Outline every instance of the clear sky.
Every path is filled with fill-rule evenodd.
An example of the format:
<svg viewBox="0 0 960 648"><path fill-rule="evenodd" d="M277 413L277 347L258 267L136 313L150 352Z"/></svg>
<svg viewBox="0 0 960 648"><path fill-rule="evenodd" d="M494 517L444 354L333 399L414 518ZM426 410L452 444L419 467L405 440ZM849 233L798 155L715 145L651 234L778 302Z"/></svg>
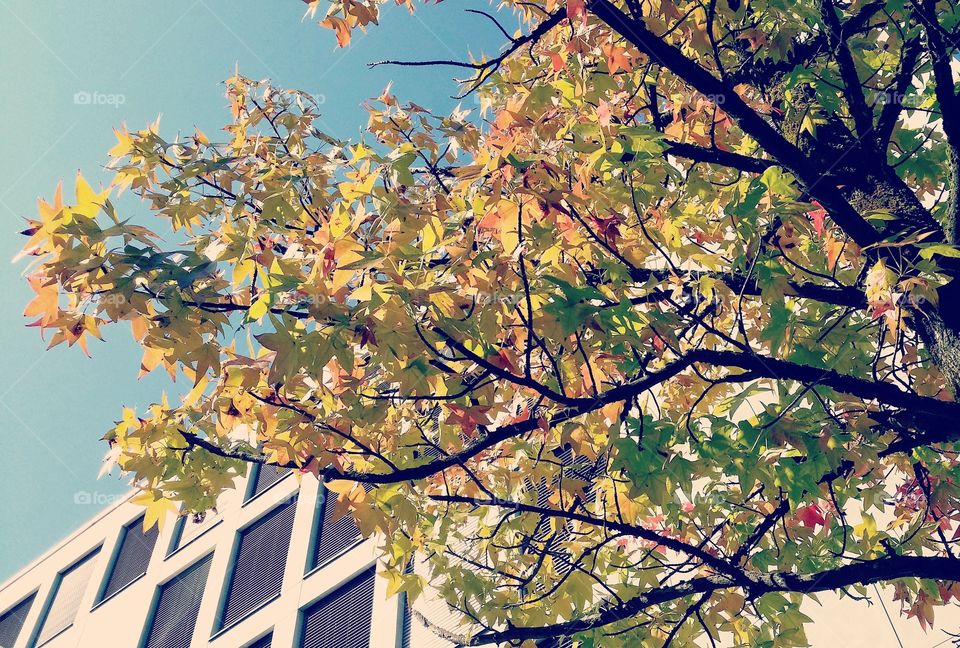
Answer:
<svg viewBox="0 0 960 648"><path fill-rule="evenodd" d="M0 87L4 113L0 125L0 298L0 544L0 581L8 577L94 515L127 487L116 476L96 480L105 446L99 439L127 404L143 408L172 386L158 373L137 381L140 353L126 327L106 328L107 343L91 344L92 359L64 346L47 351L36 329L26 329L22 311L31 294L20 274L26 265L9 263L22 245L23 218L35 215L38 196L50 197L59 178L70 192L78 168L93 185L108 178L101 170L114 139L111 128L125 122L132 128L142 127L162 113L161 132L169 139L179 130L190 133L195 125L212 137L229 119L221 83L238 66L241 74L322 95L325 127L338 137L357 136L366 119L358 104L379 93L392 80L395 95L438 110L453 107L455 68L367 69L365 63L385 58L464 58L468 53L495 52L503 40L490 23L465 13L455 2L424 6L412 17L404 8L388 5L383 26L355 36L347 50L336 49L332 32L302 19L304 5L296 0L109 0L0 0ZM126 202L134 217L146 217L144 205Z"/></svg>

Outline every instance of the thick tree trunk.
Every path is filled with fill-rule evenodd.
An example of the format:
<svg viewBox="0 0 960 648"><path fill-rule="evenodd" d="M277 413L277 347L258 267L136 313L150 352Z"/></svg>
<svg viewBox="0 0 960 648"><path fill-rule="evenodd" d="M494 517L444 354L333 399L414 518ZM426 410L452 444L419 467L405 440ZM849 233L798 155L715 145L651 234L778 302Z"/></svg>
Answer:
<svg viewBox="0 0 960 648"><path fill-rule="evenodd" d="M938 290L938 305L921 306L914 311L915 326L929 350L935 363L944 376L955 398L960 398L960 280L955 279Z"/></svg>
<svg viewBox="0 0 960 648"><path fill-rule="evenodd" d="M928 242L944 241L955 243L957 223L949 222L941 227L908 186L885 161L859 143L852 133L839 120L833 119L819 129L815 136L801 130L797 124L783 123L783 131L808 157L825 170L824 182L834 183L851 206L864 217L872 213L885 212L896 218L887 222L882 236L902 238L919 231L934 233L924 240ZM938 304L922 303L911 307L912 322L946 381L954 397L960 397L960 280L955 279L938 290ZM951 275L956 277L960 267L950 259L944 259ZM950 177L951 187L960 187L960 177ZM812 102L816 99L808 93L797 93L807 101ZM959 167L950 165L953 173Z"/></svg>

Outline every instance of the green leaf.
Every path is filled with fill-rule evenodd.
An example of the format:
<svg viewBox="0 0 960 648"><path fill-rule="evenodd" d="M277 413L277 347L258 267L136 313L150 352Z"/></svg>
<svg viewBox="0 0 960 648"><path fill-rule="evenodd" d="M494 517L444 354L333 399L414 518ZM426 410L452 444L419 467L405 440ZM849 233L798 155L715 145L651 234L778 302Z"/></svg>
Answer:
<svg viewBox="0 0 960 648"><path fill-rule="evenodd" d="M925 246L920 250L920 254L923 259L929 260L935 255L953 258L960 258L960 248L945 244L935 244L933 245Z"/></svg>

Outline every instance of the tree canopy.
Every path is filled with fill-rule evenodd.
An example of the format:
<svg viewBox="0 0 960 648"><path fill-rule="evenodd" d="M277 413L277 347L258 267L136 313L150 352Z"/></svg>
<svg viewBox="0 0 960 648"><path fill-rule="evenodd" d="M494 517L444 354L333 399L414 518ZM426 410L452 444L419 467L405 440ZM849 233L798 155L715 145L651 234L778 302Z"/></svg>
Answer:
<svg viewBox="0 0 960 648"><path fill-rule="evenodd" d="M389 589L415 599L429 580L469 624L435 630L466 645L514 644L572 635L585 646L806 645L801 601L826 589L864 594L869 583L889 582L904 612L926 625L960 590L958 483L960 356L960 104L955 77L960 10L953 2L932 0L506 0L497 11L480 2L471 10L503 31L503 51L480 59L377 62L421 66L425 83L448 68L464 75L462 107L441 115L385 92L366 105L367 130L356 142L342 142L317 129L318 107L308 94L236 75L225 82L232 115L222 134L165 139L157 123L139 131L117 130L110 187L97 192L78 176L75 199L43 201L25 233L35 299L25 310L51 342L83 346L111 324L128 323L143 350L142 371L164 370L193 384L180 402L161 401L143 413L127 409L107 436L110 460L134 478L152 520L174 510L205 511L251 462L289 468L324 480L365 534L377 536ZM345 47L356 29L374 29L384 0L314 0L307 8ZM115 196L127 189L143 199L150 217L118 213ZM427 557L426 572L406 569L414 554Z"/></svg>

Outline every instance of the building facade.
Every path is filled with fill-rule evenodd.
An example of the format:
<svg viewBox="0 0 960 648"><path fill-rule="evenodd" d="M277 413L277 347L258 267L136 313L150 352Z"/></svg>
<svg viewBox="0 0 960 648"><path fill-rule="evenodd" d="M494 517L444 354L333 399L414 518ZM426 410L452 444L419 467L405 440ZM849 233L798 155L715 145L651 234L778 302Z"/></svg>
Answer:
<svg viewBox="0 0 960 648"><path fill-rule="evenodd" d="M374 543L362 539L351 517L333 518L335 496L313 479L298 480L288 472L254 466L244 488L231 492L216 510L201 519L180 518L143 532L143 508L125 499L112 506L0 586L0 648L70 648L79 647L184 648L190 646L249 648L306 646L312 648L438 648L451 645L433 635L407 614L401 597L387 597L385 580L374 576ZM443 605L429 605L434 616L449 620L454 615Z"/></svg>
<svg viewBox="0 0 960 648"><path fill-rule="evenodd" d="M0 586L0 648L185 648L195 646L226 648L307 647L312 648L452 648L452 644L435 636L407 613L402 597L387 597L385 580L374 576L374 543L362 539L350 516L333 519L334 498L314 479L297 480L292 474L255 466L243 486L227 494L216 511L199 521L183 517L143 532L143 508L124 499L114 504ZM890 645L945 646L950 641L939 631L925 631L915 620L879 605L867 606L858 598L823 593L819 604L804 609L816 622L807 627L810 645L867 648ZM459 615L428 595L419 597L416 608L438 625L456 630ZM955 632L960 618L956 609L942 609L937 616L938 627ZM569 648L574 642L562 639L540 643L545 648ZM883 597L893 600L889 588Z"/></svg>

